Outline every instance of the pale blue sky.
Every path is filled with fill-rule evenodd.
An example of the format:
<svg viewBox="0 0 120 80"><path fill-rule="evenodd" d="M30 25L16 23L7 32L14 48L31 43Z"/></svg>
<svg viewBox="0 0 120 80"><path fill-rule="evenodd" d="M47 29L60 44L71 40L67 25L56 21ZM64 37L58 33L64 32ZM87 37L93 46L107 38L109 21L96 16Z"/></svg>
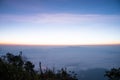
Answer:
<svg viewBox="0 0 120 80"><path fill-rule="evenodd" d="M0 3L0 43L3 44L32 44L41 45L39 44L46 45L69 45L98 44L116 44L120 43L120 35L119 37L120 31L120 1L118 0L1 0Z"/></svg>

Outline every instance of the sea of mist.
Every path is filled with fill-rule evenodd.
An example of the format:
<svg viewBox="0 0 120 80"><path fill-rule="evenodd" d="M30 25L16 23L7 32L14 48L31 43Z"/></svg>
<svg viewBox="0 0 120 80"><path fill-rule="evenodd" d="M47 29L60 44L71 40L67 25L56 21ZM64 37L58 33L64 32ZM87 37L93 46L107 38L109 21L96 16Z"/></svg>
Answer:
<svg viewBox="0 0 120 80"><path fill-rule="evenodd" d="M42 63L42 67L43 69L47 67L51 68L55 67L57 69L63 68L67 68L68 70L72 70L77 72L80 78L82 78L82 80L87 80L88 78L92 80L94 80L98 78L97 76L93 78L91 76L93 75L89 72L93 72L94 76L97 72L99 76L99 73L102 77L98 76L100 77L99 80L104 79L102 80L107 80L102 78L103 77L102 75L105 71L106 70L113 68L113 67L116 68L120 67L120 45L116 45L102 46L104 45L99 46L95 45L96 46L26 46L4 45L0 45L0 55L4 55L8 52L15 54L19 54L20 51L22 51L22 55L27 59L31 61L35 64L36 67L34 68L38 69L38 65L40 61Z"/></svg>

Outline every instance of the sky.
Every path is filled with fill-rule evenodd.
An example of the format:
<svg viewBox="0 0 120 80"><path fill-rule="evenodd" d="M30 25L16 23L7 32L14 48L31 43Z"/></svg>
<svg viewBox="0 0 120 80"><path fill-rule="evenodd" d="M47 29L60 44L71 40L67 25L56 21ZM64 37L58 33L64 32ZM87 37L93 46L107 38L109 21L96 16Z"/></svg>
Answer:
<svg viewBox="0 0 120 80"><path fill-rule="evenodd" d="M106 44L120 44L120 0L0 0L0 44L16 44L37 45L87 45Z"/></svg>

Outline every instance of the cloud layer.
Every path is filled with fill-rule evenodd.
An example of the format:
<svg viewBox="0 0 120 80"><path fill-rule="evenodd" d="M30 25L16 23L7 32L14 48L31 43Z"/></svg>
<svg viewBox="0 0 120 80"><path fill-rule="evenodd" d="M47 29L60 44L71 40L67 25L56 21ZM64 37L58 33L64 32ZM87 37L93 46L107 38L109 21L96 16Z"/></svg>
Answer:
<svg viewBox="0 0 120 80"><path fill-rule="evenodd" d="M86 14L82 15L84 14L72 14L62 13L60 14L42 14L26 15L7 15L3 14L5 15L0 15L0 21L5 22L13 21L14 22L22 22L37 23L54 23L52 24L57 23L61 24L66 23L71 23L69 24L74 23L89 23L94 22L92 23L97 22L99 23L104 22L102 23L107 22L114 22L118 21L116 22L120 21L120 15L100 15Z"/></svg>

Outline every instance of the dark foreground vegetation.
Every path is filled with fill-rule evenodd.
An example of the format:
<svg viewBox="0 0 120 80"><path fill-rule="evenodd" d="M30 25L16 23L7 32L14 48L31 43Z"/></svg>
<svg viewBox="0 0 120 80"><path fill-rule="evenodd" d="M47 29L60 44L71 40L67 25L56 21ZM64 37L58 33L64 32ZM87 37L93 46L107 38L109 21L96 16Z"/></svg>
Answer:
<svg viewBox="0 0 120 80"><path fill-rule="evenodd" d="M120 80L120 68L116 69L118 68L113 68L109 71L106 71L105 76L106 76L110 79L108 80Z"/></svg>
<svg viewBox="0 0 120 80"><path fill-rule="evenodd" d="M22 52L21 51L19 55L14 55L10 53L7 53L5 56L1 56L0 59L0 80L77 80L76 75L74 72L69 71L69 74L67 70L62 68L61 70L56 71L53 69L54 70L48 69L42 70L41 65L41 61L39 64L39 71L37 71L33 68L35 67L32 62L29 61L24 59L22 56Z"/></svg>
<svg viewBox="0 0 120 80"><path fill-rule="evenodd" d="M39 69L38 71L33 68L35 67L33 63L27 60L22 56L22 52L21 51L19 55L14 55L10 53L8 53L4 56L0 56L0 80L78 80L75 73L71 71L68 72L65 67L65 69L62 68L61 70L55 71L54 67L53 69L48 69L48 68L44 70L42 69L41 62L39 64ZM116 69L118 68L114 68L110 70L105 72L105 76L109 79L107 80L120 80L120 68Z"/></svg>

